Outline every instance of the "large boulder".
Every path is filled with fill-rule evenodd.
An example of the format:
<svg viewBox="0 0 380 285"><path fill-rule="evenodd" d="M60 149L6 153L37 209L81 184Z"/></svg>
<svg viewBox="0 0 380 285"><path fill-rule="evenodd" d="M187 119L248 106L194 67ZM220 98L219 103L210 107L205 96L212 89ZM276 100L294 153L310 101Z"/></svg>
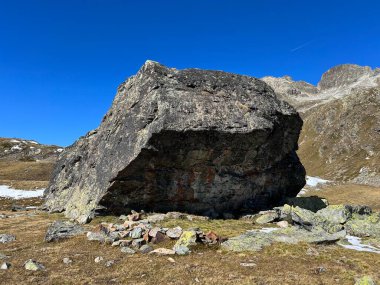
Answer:
<svg viewBox="0 0 380 285"><path fill-rule="evenodd" d="M237 214L243 211L264 209L274 206L287 197L294 197L305 184L305 171L296 154L297 142L303 121L293 107L277 98L272 88L259 79L218 71L209 71L196 69L176 70L148 60L136 74L120 85L112 106L97 129L82 137L62 153L54 171L50 184L45 193L47 208L51 211L65 211L67 217L83 222L90 220L97 206L116 213L125 213L129 209L155 211L179 211L216 216L226 213Z"/></svg>

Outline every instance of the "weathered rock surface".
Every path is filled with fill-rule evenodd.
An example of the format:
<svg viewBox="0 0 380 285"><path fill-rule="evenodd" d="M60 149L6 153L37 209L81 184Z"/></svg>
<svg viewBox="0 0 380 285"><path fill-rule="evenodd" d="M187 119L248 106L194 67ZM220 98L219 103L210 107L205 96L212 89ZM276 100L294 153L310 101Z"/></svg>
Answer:
<svg viewBox="0 0 380 285"><path fill-rule="evenodd" d="M10 234L0 234L0 243L7 243L12 242L16 240L16 237L14 235Z"/></svg>
<svg viewBox="0 0 380 285"><path fill-rule="evenodd" d="M35 271L45 270L45 266L40 263L32 259L30 259L28 260L24 263L24 267L26 270Z"/></svg>
<svg viewBox="0 0 380 285"><path fill-rule="evenodd" d="M112 106L99 127L78 140L75 144L65 150L56 166L51 182L45 193L47 208L51 211L65 211L66 216L85 223L93 216L95 208L100 205L116 213L126 213L125 208L160 212L176 210L217 216L226 213L236 214L243 210L258 210L274 205L288 196L295 196L305 183L305 172L295 152L302 122L297 112L288 104L278 99L272 89L262 81L255 78L216 71L208 71L196 69L176 70L148 60L137 74L120 85Z"/></svg>
<svg viewBox="0 0 380 285"><path fill-rule="evenodd" d="M48 242L57 241L63 239L64 239L78 235L84 233L84 229L79 225L66 221L54 221L48 228L47 232L45 236L45 241Z"/></svg>
<svg viewBox="0 0 380 285"><path fill-rule="evenodd" d="M3 262L0 267L1 270L8 270L11 266L11 264L7 262Z"/></svg>
<svg viewBox="0 0 380 285"><path fill-rule="evenodd" d="M268 223L273 223L278 220L277 224L280 228L264 228L257 230L252 230L239 236L231 238L221 244L226 250L239 251L257 251L276 242L288 243L292 244L301 242L312 243L334 243L339 241L339 244L347 248L378 253L380 252L380 213L372 213L372 211L368 206L354 205L330 205L319 210L315 213L309 210L301 208L297 206L294 207L286 204L282 207L277 207L272 211L265 211L258 216ZM268 213L272 214L271 219L268 219ZM367 238L362 241L360 237Z"/></svg>
<svg viewBox="0 0 380 285"><path fill-rule="evenodd" d="M223 243L222 244L222 248L233 251L258 251L276 242L295 244L301 242L314 243L318 244L325 243L332 243L344 238L346 234L345 230L334 234L330 234L322 230L317 230L309 231L301 228L291 227L268 232L263 232L255 230L246 233L236 237L231 238Z"/></svg>

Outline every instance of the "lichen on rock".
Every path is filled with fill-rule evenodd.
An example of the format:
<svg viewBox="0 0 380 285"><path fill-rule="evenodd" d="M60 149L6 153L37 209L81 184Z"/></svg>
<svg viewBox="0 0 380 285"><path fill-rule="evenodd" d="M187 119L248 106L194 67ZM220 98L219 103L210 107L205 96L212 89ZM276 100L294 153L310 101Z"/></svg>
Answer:
<svg viewBox="0 0 380 285"><path fill-rule="evenodd" d="M210 71L195 69L176 70L148 60L136 74L120 85L112 106L97 129L90 132L65 150L55 168L50 184L45 193L47 209L53 212L65 211L66 216L83 223L88 221L93 217L95 209L100 206L115 214L123 214L128 209L162 212L179 211L216 217L224 215L235 215L247 211L267 209L276 205L287 197L294 197L305 184L305 171L296 154L297 142L302 125L301 117L290 105L278 99L272 88L259 79L218 71Z"/></svg>

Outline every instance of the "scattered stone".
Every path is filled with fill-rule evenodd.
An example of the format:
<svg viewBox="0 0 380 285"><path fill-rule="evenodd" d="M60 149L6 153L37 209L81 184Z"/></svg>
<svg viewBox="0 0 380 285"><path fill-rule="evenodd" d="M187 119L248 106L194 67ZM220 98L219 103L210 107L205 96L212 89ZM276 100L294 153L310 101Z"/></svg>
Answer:
<svg viewBox="0 0 380 285"><path fill-rule="evenodd" d="M138 238L140 239L136 239L132 240L132 244L131 242L132 247L137 248L139 248L147 242L142 238Z"/></svg>
<svg viewBox="0 0 380 285"><path fill-rule="evenodd" d="M45 241L48 242L57 241L63 239L64 239L78 235L84 233L84 229L79 225L66 221L54 221L48 228L47 232L45 236Z"/></svg>
<svg viewBox="0 0 380 285"><path fill-rule="evenodd" d="M158 232L155 237L153 237L151 241L153 244L157 244L162 242L166 240L167 238L168 237L164 234L160 232Z"/></svg>
<svg viewBox="0 0 380 285"><path fill-rule="evenodd" d="M153 248L150 246L146 244L144 245L142 245L139 250L140 250L141 253L145 254L150 252L153 251Z"/></svg>
<svg viewBox="0 0 380 285"><path fill-rule="evenodd" d="M16 237L14 235L10 234L0 234L0 243L7 243L12 242L16 240Z"/></svg>
<svg viewBox="0 0 380 285"><path fill-rule="evenodd" d="M149 223L153 223L154 224L161 221L165 220L167 216L164 214L155 214L148 216L146 219Z"/></svg>
<svg viewBox="0 0 380 285"><path fill-rule="evenodd" d="M149 236L153 238L156 237L157 234L159 233L161 229L159 227L155 227L149 230Z"/></svg>
<svg viewBox="0 0 380 285"><path fill-rule="evenodd" d="M342 224L346 223L349 218L351 218L351 213L349 208L344 205L332 205L320 210L316 213L316 216L320 221L325 222L332 224Z"/></svg>
<svg viewBox="0 0 380 285"><path fill-rule="evenodd" d="M140 220L140 213L137 212L132 210L131 212L133 212L129 215L128 216L128 220L131 221L136 221Z"/></svg>
<svg viewBox="0 0 380 285"><path fill-rule="evenodd" d="M279 216L277 212L278 211L266 211L266 212L262 214L257 218L255 222L258 224L264 224L273 222L277 220L278 220Z"/></svg>
<svg viewBox="0 0 380 285"><path fill-rule="evenodd" d="M253 267L258 266L254 263L252 263L248 262L250 263L243 262L239 264L244 267Z"/></svg>
<svg viewBox="0 0 380 285"><path fill-rule="evenodd" d="M221 239L215 232L211 231L208 232L208 233L203 236L202 240L204 243L211 244L215 244L221 241Z"/></svg>
<svg viewBox="0 0 380 285"><path fill-rule="evenodd" d="M24 264L25 269L27 270L34 271L45 270L45 267L40 263L32 259L28 259L30 260L27 260Z"/></svg>
<svg viewBox="0 0 380 285"><path fill-rule="evenodd" d="M168 260L169 262L174 263L175 263L175 260L171 257L169 257Z"/></svg>
<svg viewBox="0 0 380 285"><path fill-rule="evenodd" d="M7 262L3 262L0 267L1 270L8 270L10 268L11 264Z"/></svg>
<svg viewBox="0 0 380 285"><path fill-rule="evenodd" d="M355 285L376 285L375 281L371 278L373 277L368 276L364 276L356 280Z"/></svg>
<svg viewBox="0 0 380 285"><path fill-rule="evenodd" d="M136 221L130 221L126 220L123 224L123 226L125 226L127 228L131 228L139 223Z"/></svg>
<svg viewBox="0 0 380 285"><path fill-rule="evenodd" d="M103 257L99 256L97 257L96 257L94 261L96 262L94 263L99 263L103 261L105 259Z"/></svg>
<svg viewBox="0 0 380 285"><path fill-rule="evenodd" d="M138 227L135 227L130 233L130 237L134 239L136 239L141 238L143 233L142 228Z"/></svg>
<svg viewBox="0 0 380 285"><path fill-rule="evenodd" d="M128 246L127 247L132 245L132 240L120 240L120 247L124 247Z"/></svg>
<svg viewBox="0 0 380 285"><path fill-rule="evenodd" d="M326 272L326 268L322 266L318 266L320 267L315 268L314 272L317 274L323 273Z"/></svg>
<svg viewBox="0 0 380 285"><path fill-rule="evenodd" d="M122 247L121 250L122 253L130 254L134 254L136 253L135 250L132 249L128 247Z"/></svg>
<svg viewBox="0 0 380 285"><path fill-rule="evenodd" d="M158 248L150 252L150 254L165 255L174 255L175 253L175 251L171 249L163 248Z"/></svg>
<svg viewBox="0 0 380 285"><path fill-rule="evenodd" d="M106 241L107 236L102 232L87 232L87 239L91 241L98 241L102 243L105 243Z"/></svg>
<svg viewBox="0 0 380 285"><path fill-rule="evenodd" d="M63 259L63 263L66 264L71 264L72 262L72 260L70 258L66 257L64 258Z"/></svg>
<svg viewBox="0 0 380 285"><path fill-rule="evenodd" d="M197 235L196 231L194 230L193 230L182 231L184 232L182 234L174 246L173 250L178 254L183 255L189 253L190 250L189 249L190 246L196 245Z"/></svg>
<svg viewBox="0 0 380 285"><path fill-rule="evenodd" d="M4 214L0 214L0 219L4 219L8 218L8 216Z"/></svg>
<svg viewBox="0 0 380 285"><path fill-rule="evenodd" d="M292 221L308 229L310 229L310 226L312 226L314 222L314 215L315 215L312 211L300 208L301 207L295 206L297 207L292 207L291 215Z"/></svg>
<svg viewBox="0 0 380 285"><path fill-rule="evenodd" d="M275 224L281 228L285 228L289 227L289 223L286 221L280 221Z"/></svg>
<svg viewBox="0 0 380 285"><path fill-rule="evenodd" d="M168 230L167 230L166 234L169 238L174 239L179 239L182 234L182 228L180 227L174 227L176 228L172 228Z"/></svg>
<svg viewBox="0 0 380 285"><path fill-rule="evenodd" d="M8 258L7 255L0 253L0 260Z"/></svg>
<svg viewBox="0 0 380 285"><path fill-rule="evenodd" d="M119 218L119 220L123 220L124 221L128 219L128 216L126 215L120 215Z"/></svg>
<svg viewBox="0 0 380 285"><path fill-rule="evenodd" d="M110 260L106 262L105 265L106 267L110 267L114 265L115 261L114 260Z"/></svg>
<svg viewBox="0 0 380 285"><path fill-rule="evenodd" d="M179 246L176 246L172 249L174 250L176 254L181 255L186 255L190 253L190 249L186 246L182 245L177 245Z"/></svg>
<svg viewBox="0 0 380 285"><path fill-rule="evenodd" d="M111 246L113 247L117 247L121 245L122 241L123 240L117 240L119 241L114 241Z"/></svg>

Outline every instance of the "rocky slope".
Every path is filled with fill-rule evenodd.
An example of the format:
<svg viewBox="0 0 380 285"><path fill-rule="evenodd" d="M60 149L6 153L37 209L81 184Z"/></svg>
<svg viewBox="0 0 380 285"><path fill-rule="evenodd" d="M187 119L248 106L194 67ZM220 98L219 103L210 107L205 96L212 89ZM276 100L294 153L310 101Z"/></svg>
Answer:
<svg viewBox="0 0 380 285"><path fill-rule="evenodd" d="M64 149L60 147L52 145L44 145L32 140L17 139L11 138L0 138L0 160L3 161L48 161L55 162L60 154Z"/></svg>
<svg viewBox="0 0 380 285"><path fill-rule="evenodd" d="M152 211L182 211L213 216L232 215L248 210L259 210L278 203L286 197L296 195L305 183L305 172L295 152L302 122L297 112L285 102L277 99L272 89L262 81L255 78L222 72L194 69L176 70L148 60L137 74L121 84L112 106L97 130L90 132L65 151L55 168L53 178L46 192L46 206L52 211L64 211L68 217L84 222L93 216L95 208L100 205L115 213L125 213L128 208Z"/></svg>
<svg viewBox="0 0 380 285"><path fill-rule="evenodd" d="M50 178L53 168L60 154L64 149L60 147L51 145L44 145L32 140L28 140L11 138L0 138L0 184L12 186L18 188L36 188L46 187L47 182Z"/></svg>
<svg viewBox="0 0 380 285"><path fill-rule="evenodd" d="M376 186L380 186L380 70L350 64L346 64L332 68L322 75L321 79L317 86L293 81L288 77L279 78L269 77L263 78L282 98L295 106L301 114L304 124L299 143L300 147L299 154L308 174L321 176L332 180L349 181Z"/></svg>

